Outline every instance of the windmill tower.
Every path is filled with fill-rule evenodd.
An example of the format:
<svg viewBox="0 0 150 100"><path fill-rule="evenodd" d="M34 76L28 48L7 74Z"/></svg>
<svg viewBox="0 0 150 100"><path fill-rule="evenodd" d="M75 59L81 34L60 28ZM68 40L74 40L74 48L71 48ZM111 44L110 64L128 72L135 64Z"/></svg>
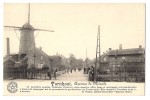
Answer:
<svg viewBox="0 0 150 100"><path fill-rule="evenodd" d="M100 53L100 26L99 24L98 29L97 39L96 52L96 57L95 61L96 59L95 64L95 70L94 81L96 81L97 75L97 68L100 67L100 60L101 62Z"/></svg>
<svg viewBox="0 0 150 100"><path fill-rule="evenodd" d="M27 55L29 55L29 52L32 52L30 51L31 49L34 54L31 56L34 57L34 61L33 61L35 65L35 44L34 31L41 31L54 32L53 30L49 30L39 29L32 27L30 23L30 3L28 6L28 16L27 23L25 23L22 27L14 26L5 26L3 27L13 28L19 30L20 30L20 40L19 49L19 53L20 59L22 59Z"/></svg>

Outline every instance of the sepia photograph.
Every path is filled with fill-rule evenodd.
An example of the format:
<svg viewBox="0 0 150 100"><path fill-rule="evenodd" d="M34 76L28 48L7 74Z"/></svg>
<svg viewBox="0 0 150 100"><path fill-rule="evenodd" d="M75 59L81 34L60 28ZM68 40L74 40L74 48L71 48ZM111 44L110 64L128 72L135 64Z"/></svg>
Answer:
<svg viewBox="0 0 150 100"><path fill-rule="evenodd" d="M3 95L7 96L12 95L20 96L25 95L39 95L44 96L59 95L57 96L66 95L103 95L107 96L111 95L119 96L117 95L143 96L145 89L145 31L146 5L142 3L95 3L33 3L4 3L4 11L3 18L4 16L3 34Z"/></svg>

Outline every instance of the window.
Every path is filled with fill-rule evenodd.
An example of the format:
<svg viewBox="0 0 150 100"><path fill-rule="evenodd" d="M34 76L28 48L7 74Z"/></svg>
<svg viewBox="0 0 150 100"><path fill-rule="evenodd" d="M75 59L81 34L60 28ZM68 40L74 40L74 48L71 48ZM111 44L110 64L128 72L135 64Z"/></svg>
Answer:
<svg viewBox="0 0 150 100"><path fill-rule="evenodd" d="M42 63L38 63L38 68L41 69L42 68L44 64Z"/></svg>
<svg viewBox="0 0 150 100"><path fill-rule="evenodd" d="M119 67L120 67L120 64L116 65Z"/></svg>
<svg viewBox="0 0 150 100"><path fill-rule="evenodd" d="M125 60L125 57L122 57L122 60Z"/></svg>

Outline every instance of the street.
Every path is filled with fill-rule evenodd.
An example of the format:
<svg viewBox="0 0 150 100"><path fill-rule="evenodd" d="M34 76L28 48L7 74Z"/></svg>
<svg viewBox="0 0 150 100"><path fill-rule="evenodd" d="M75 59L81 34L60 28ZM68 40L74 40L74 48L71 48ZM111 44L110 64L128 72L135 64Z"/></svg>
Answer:
<svg viewBox="0 0 150 100"><path fill-rule="evenodd" d="M83 74L83 70L80 71L76 70L77 71L72 71L72 74L71 72L63 74L57 77L56 80L70 81L88 81L88 75L87 74Z"/></svg>

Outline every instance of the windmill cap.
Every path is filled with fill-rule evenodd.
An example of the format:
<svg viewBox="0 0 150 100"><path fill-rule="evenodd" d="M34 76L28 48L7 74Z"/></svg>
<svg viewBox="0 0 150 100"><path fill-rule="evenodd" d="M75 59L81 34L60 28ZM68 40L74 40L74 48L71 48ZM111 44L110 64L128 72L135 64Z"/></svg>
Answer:
<svg viewBox="0 0 150 100"><path fill-rule="evenodd" d="M28 30L34 30L34 29L29 23L25 23L22 27L21 30L25 30L23 29Z"/></svg>

